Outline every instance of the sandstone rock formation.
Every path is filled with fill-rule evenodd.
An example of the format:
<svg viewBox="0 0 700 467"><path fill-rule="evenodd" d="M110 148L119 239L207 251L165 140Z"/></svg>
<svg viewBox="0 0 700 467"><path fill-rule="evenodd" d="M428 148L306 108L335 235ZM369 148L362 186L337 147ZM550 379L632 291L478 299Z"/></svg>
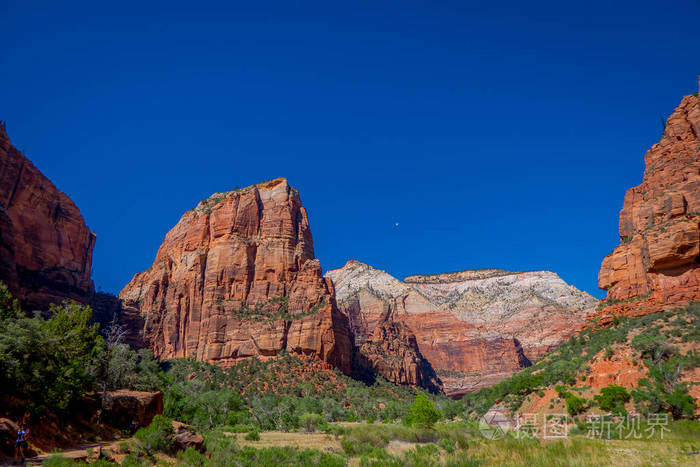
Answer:
<svg viewBox="0 0 700 467"><path fill-rule="evenodd" d="M525 356L530 360L535 360L568 338L579 329L597 302L594 297L567 284L555 273L549 271L511 272L495 269L487 269L444 274L407 277L404 282L441 309L448 311L462 321L470 323L482 337L506 336L515 338L522 346Z"/></svg>
<svg viewBox="0 0 700 467"><path fill-rule="evenodd" d="M7 284L11 292L19 299L23 309L46 309L51 302L59 303L67 299L88 302L94 288L90 276L92 252L96 237L88 228L78 209L68 196L61 192L18 150L11 143L6 133L4 125L0 124L0 279Z"/></svg>
<svg viewBox="0 0 700 467"><path fill-rule="evenodd" d="M599 286L608 292L604 305L609 305L600 314L621 313L636 315L656 311L693 300L700 300L700 99L696 93L685 97L667 120L663 136L645 155L646 167L642 183L628 190L625 196L619 223L620 245L603 260L598 279Z"/></svg>
<svg viewBox="0 0 700 467"><path fill-rule="evenodd" d="M140 427L148 426L156 415L162 414L163 410L163 396L161 392L148 392L125 390L106 392L103 396L102 406L103 406L102 420L109 425L119 428L126 428L130 427L132 421L136 421Z"/></svg>
<svg viewBox="0 0 700 467"><path fill-rule="evenodd" d="M388 310L369 336L361 335L355 342L359 346L356 350L355 361L357 369L361 371L367 369L384 377L388 380L397 384L405 384L422 387L434 392L438 392L442 389L442 385L433 368L420 352L416 337L407 325L403 322L400 314L392 310Z"/></svg>
<svg viewBox="0 0 700 467"><path fill-rule="evenodd" d="M199 203L195 209L185 213L175 227L167 234L150 269L136 275L119 295L133 323L139 314L143 319L142 338L158 358L189 357L225 365L253 356L265 358L277 355L282 351L313 356L346 372L350 371L352 352L347 319L336 307L332 287L322 276L319 261L315 260L308 218L297 191L290 187L285 179L280 179L225 193L217 193Z"/></svg>
<svg viewBox="0 0 700 467"><path fill-rule="evenodd" d="M388 274L357 261L349 261L343 268L330 271L325 275L333 281L339 306L348 316L361 357L373 363L378 372L392 381L417 385L424 384L431 369L437 373L447 395L457 396L495 383L509 376L563 341L584 324L586 314L597 303L593 297L566 284L554 273L544 271L519 273L496 270L467 271L429 276L412 276L401 282ZM402 358L387 359L383 356L398 348ZM395 323L405 327L396 331Z"/></svg>

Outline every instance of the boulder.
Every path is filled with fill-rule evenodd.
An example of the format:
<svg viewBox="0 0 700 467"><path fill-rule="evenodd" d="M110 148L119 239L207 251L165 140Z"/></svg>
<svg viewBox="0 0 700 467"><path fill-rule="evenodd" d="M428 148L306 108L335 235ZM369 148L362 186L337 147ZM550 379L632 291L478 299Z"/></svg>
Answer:
<svg viewBox="0 0 700 467"><path fill-rule="evenodd" d="M103 404L102 420L109 425L123 429L131 427L132 421L136 421L139 427L143 427L148 426L156 415L162 414L163 410L163 396L161 392L146 392L126 390L118 390L104 393Z"/></svg>
<svg viewBox="0 0 700 467"><path fill-rule="evenodd" d="M173 434L173 444L176 451L184 450L191 447L200 452L205 453L204 439L203 436L198 433L188 425L173 420L172 424L174 433Z"/></svg>

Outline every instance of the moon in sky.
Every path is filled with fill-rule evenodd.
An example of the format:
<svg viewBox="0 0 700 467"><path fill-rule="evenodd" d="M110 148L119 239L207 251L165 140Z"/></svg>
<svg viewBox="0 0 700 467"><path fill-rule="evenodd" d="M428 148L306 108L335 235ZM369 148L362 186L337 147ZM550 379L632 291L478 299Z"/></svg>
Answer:
<svg viewBox="0 0 700 467"><path fill-rule="evenodd" d="M399 226L399 222L395 222L395 227L398 227Z"/></svg>

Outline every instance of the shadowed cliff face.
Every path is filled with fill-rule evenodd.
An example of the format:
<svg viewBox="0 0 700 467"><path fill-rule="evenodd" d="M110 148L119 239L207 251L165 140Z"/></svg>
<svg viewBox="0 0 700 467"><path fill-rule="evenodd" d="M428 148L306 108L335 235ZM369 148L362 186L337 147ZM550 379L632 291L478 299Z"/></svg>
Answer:
<svg viewBox="0 0 700 467"><path fill-rule="evenodd" d="M621 244L603 260L599 276L599 286L608 292L606 304L612 305L602 310L602 314L619 313L637 315L655 311L700 299L700 100L697 95L685 96L667 121L663 136L645 155L646 167L642 183L627 191L620 215L619 228Z"/></svg>
<svg viewBox="0 0 700 467"><path fill-rule="evenodd" d="M46 309L51 302L59 303L67 299L85 303L89 301L93 291L93 284L90 277L92 253L96 237L88 228L80 212L71 199L59 190L20 152L11 144L4 127L0 124L0 280L6 283L25 310Z"/></svg>
<svg viewBox="0 0 700 467"><path fill-rule="evenodd" d="M247 357L273 357L282 351L314 356L346 372L350 371L352 350L346 318L336 307L332 289L322 276L319 262L314 259L312 239L307 216L297 192L288 185L284 178L238 190L214 195L186 213L165 238L150 269L136 275L119 295L128 316L142 318L141 337L159 358L190 357L226 365Z"/></svg>
<svg viewBox="0 0 700 467"><path fill-rule="evenodd" d="M435 371L447 395L456 396L493 384L509 376L563 341L585 323L585 316L597 302L593 297L566 284L556 274L549 272L514 273L498 270L468 271L427 276L412 276L402 282L386 273L356 261L349 261L344 267L327 273L334 283L339 306L348 316L359 352L365 360L375 363L378 372L394 382L419 385L431 371ZM424 365L414 365L411 359L387 359L376 348L386 342L392 342L393 348L410 348L424 361ZM407 328L402 332L388 332L397 321ZM401 347L396 341L404 341Z"/></svg>

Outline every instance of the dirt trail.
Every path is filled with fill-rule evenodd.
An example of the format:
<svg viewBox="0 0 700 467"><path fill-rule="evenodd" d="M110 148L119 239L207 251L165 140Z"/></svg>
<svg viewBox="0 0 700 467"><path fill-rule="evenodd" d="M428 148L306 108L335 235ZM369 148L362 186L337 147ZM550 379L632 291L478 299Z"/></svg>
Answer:
<svg viewBox="0 0 700 467"><path fill-rule="evenodd" d="M100 449L117 449L119 444L122 440L112 440L110 441L105 441L81 444L77 446L64 450L60 450L55 452L41 454L32 458L27 458L25 465L41 465L46 460L55 454L58 454L73 461L83 461L87 459L88 455L88 448L97 453ZM10 463L1 465L21 465L15 462L15 464Z"/></svg>

